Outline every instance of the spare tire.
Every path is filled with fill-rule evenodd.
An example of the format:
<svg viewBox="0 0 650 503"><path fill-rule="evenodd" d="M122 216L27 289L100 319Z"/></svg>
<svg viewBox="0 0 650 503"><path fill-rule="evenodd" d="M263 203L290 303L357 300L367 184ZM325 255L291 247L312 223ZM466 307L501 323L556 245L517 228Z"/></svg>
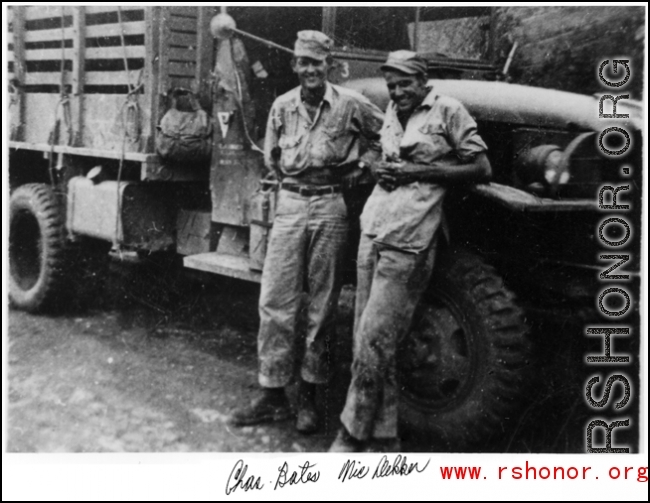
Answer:
<svg viewBox="0 0 650 503"><path fill-rule="evenodd" d="M522 311L516 304L514 294L507 289L497 271L477 256L462 250L441 255L433 275L431 287L425 295L417 312L410 333L400 345L399 364L401 388L400 415L401 427L422 436L449 451L467 450L496 433L502 439L506 424L523 404L522 394L529 379L530 348L527 328Z"/></svg>
<svg viewBox="0 0 650 503"><path fill-rule="evenodd" d="M27 184L19 187L12 193L10 201L10 222L9 245L10 281L9 296L11 304L17 308L32 312L42 311L53 307L61 291L65 277L64 271L66 236L62 207L57 196L50 186L43 184Z"/></svg>

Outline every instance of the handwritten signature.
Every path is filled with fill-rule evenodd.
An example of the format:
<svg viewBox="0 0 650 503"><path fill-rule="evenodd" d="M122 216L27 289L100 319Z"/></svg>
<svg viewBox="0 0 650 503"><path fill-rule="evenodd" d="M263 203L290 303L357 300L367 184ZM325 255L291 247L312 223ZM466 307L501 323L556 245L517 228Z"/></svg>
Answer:
<svg viewBox="0 0 650 503"><path fill-rule="evenodd" d="M321 472L315 469L316 464L306 461L302 464L298 464L296 469L291 469L288 463L284 462L277 468L278 472L273 489L277 490L289 486L302 484L315 483L320 479ZM416 463L409 463L407 456L397 455L391 460L385 454L376 466L370 478L374 479L395 476L408 476L414 472L421 473L425 471L430 463L430 458L423 467ZM245 491L261 490L265 487L260 476L254 475L248 475L248 465L241 459L235 463L227 480L225 492L227 496L238 490ZM355 479L360 480L371 474L369 467L355 460L348 459L343 465L337 478L342 482Z"/></svg>
<svg viewBox="0 0 650 503"><path fill-rule="evenodd" d="M287 486L310 483L314 483L318 481L320 477L320 471L316 470L311 470L317 465L306 461L301 465L297 465L298 471L291 470L287 462L278 467L278 475L274 486L274 490L280 489ZM247 476L248 466L243 460L238 460L233 467L227 481L225 493L229 495L239 489L243 491L260 490L264 488L261 477L253 475Z"/></svg>
<svg viewBox="0 0 650 503"><path fill-rule="evenodd" d="M256 477L252 475L246 478L246 474L248 469L248 465L244 464L243 460L238 460L235 464L228 478L225 491L226 495L229 495L238 489L242 489L243 491L256 490L261 490L264 486L261 481L261 477Z"/></svg>
<svg viewBox="0 0 650 503"><path fill-rule="evenodd" d="M275 484L274 489L282 488L286 485L296 485L301 483L316 482L320 479L320 471L309 472L309 470L317 465L315 464L311 464L307 461L302 465L298 465L300 473L293 471L289 475L289 465L285 462L278 468L279 474Z"/></svg>
<svg viewBox="0 0 650 503"><path fill-rule="evenodd" d="M408 463L407 456L398 455L390 462L385 454L380 460L373 473L371 479L393 476L407 476L414 472L420 473L424 472L430 463L430 458L427 462L422 468L418 463ZM354 460L347 460L344 464L339 474L338 478L342 483L346 480L363 479L370 473L370 469L366 466Z"/></svg>

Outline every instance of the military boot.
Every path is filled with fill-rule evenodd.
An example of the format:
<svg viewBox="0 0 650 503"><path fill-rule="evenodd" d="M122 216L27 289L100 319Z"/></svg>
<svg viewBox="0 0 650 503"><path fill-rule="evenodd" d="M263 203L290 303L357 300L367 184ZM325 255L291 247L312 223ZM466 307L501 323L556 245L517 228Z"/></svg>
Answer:
<svg viewBox="0 0 650 503"><path fill-rule="evenodd" d="M281 421L289 418L292 414L288 401L284 392L284 388L262 388L261 394L253 400L250 405L235 410L231 415L229 419L230 423L236 426L247 426L270 422Z"/></svg>

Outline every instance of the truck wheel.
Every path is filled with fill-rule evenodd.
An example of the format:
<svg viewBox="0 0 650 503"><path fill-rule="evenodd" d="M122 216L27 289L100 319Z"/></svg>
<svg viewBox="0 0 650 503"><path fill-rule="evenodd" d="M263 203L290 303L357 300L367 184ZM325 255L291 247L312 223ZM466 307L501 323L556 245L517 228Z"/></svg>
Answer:
<svg viewBox="0 0 650 503"><path fill-rule="evenodd" d="M10 207L10 224L9 247L10 279L9 297L12 304L17 308L32 312L42 311L53 306L55 299L63 292L59 291L65 277L64 270L66 236L63 215L59 201L52 188L44 184L28 184L18 187L11 196Z"/></svg>
<svg viewBox="0 0 650 503"><path fill-rule="evenodd" d="M486 442L494 433L503 438L505 424L523 403L520 394L524 391L529 367L529 341L522 311L516 304L514 296L505 286L496 271L476 256L465 252L456 252L440 258L433 275L432 287L426 294L415 318L412 330L400 346L400 383L402 387L400 406L400 420L402 427L441 445L444 450L465 450L480 441Z"/></svg>

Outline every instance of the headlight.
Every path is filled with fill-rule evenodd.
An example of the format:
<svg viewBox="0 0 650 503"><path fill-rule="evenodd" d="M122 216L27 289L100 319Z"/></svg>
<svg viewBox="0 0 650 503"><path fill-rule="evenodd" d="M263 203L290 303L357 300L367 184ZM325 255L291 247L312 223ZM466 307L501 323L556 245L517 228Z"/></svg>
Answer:
<svg viewBox="0 0 650 503"><path fill-rule="evenodd" d="M558 145L542 145L533 148L527 149L519 154L515 163L515 168L517 176L525 186L536 192L540 190L554 192L558 185L565 184L570 180L570 174L564 153Z"/></svg>
<svg viewBox="0 0 650 503"><path fill-rule="evenodd" d="M577 135L563 150L557 145L548 144L524 149L519 153L514 164L516 176L520 182L529 191L552 197L556 196L560 187L569 184L574 174L570 171L575 155L579 148L589 137L593 136L593 131Z"/></svg>

